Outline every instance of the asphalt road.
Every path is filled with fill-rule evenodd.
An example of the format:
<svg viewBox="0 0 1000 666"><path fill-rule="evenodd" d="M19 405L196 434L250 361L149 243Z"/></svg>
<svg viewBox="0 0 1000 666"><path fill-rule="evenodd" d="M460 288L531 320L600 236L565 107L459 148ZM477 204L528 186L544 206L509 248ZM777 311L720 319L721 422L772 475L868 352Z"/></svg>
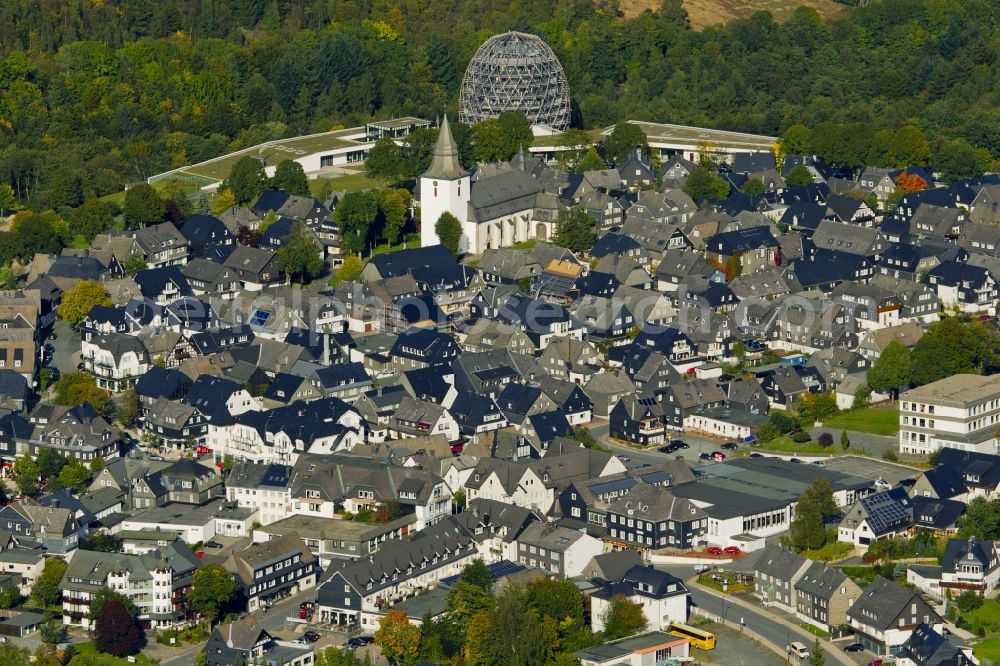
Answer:
<svg viewBox="0 0 1000 666"><path fill-rule="evenodd" d="M734 604L723 597L692 586L690 591L694 604L705 611L723 618L724 624L738 629L742 621L747 630L772 642L780 647L786 646L792 641L798 641L808 646L812 646L815 639L813 635L801 630L796 630L776 621L764 612ZM838 664L845 666L855 666L853 662L837 651L825 650L826 663L831 665Z"/></svg>

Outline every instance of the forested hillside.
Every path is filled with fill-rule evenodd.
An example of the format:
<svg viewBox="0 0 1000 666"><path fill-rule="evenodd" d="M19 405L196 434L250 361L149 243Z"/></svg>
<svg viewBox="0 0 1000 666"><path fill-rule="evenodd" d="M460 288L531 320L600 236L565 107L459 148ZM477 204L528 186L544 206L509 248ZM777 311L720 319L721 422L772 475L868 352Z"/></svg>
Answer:
<svg viewBox="0 0 1000 666"><path fill-rule="evenodd" d="M436 117L444 107L454 110L461 73L476 47L492 33L513 28L542 34L559 55L572 85L577 126L601 126L629 117L777 134L796 124L853 123L838 135L867 145L877 141L877 130L914 125L923 131L933 152L947 139L960 138L1000 156L1000 4L992 0L876 0L866 9L849 8L830 23L804 8L780 25L765 13L700 32L690 31L680 0L665 0L661 11L625 20L587 0L470 0L159 0L6 0L0 4L0 181L10 183L23 206L64 210L162 170L272 138L403 114Z"/></svg>

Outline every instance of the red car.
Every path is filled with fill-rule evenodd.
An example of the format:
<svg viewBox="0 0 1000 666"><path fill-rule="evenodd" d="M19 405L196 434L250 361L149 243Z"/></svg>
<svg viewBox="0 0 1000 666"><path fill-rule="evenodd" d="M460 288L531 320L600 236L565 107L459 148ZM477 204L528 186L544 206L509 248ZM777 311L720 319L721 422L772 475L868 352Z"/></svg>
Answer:
<svg viewBox="0 0 1000 666"><path fill-rule="evenodd" d="M720 451L714 451L711 455L713 461L720 462L725 460L726 458L725 454Z"/></svg>
<svg viewBox="0 0 1000 666"><path fill-rule="evenodd" d="M733 546L729 546L724 549L724 553L732 555L737 555L741 554L741 550L737 547Z"/></svg>
<svg viewBox="0 0 1000 666"><path fill-rule="evenodd" d="M877 657L869 661L867 666L883 666L883 660L881 657Z"/></svg>
<svg viewBox="0 0 1000 666"><path fill-rule="evenodd" d="M203 455L207 454L211 452L210 448L204 445L199 445L197 448L197 454L199 455Z"/></svg>
<svg viewBox="0 0 1000 666"><path fill-rule="evenodd" d="M707 552L710 554L716 555L720 555L724 552L722 548L716 546L712 546L712 547L707 548Z"/></svg>

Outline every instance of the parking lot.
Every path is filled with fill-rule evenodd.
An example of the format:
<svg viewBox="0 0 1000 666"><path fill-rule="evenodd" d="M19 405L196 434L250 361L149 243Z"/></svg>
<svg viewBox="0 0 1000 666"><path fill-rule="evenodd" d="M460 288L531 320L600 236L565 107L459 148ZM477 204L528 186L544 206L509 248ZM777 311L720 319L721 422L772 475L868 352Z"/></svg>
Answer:
<svg viewBox="0 0 1000 666"><path fill-rule="evenodd" d="M873 480L881 478L894 486L904 479L916 478L922 470L904 465L867 457L855 456L840 456L828 459L825 464L826 469Z"/></svg>

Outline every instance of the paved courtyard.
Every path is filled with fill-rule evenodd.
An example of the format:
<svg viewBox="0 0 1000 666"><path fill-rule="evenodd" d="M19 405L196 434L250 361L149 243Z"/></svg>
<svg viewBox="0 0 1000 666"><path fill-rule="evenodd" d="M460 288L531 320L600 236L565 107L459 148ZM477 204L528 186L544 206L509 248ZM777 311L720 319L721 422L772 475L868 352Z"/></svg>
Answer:
<svg viewBox="0 0 1000 666"><path fill-rule="evenodd" d="M921 470L901 464L865 457L848 455L835 457L828 460L825 465L826 469L873 480L881 478L894 485L903 479L914 478L919 475Z"/></svg>

